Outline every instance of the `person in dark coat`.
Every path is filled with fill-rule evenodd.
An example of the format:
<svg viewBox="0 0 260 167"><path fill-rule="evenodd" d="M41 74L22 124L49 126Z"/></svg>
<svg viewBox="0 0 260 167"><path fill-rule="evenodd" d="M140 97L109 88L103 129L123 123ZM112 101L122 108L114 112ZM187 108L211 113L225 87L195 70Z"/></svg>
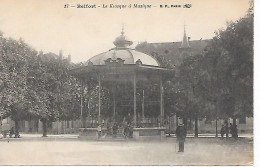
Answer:
<svg viewBox="0 0 260 167"><path fill-rule="evenodd" d="M129 134L129 138L133 138L133 126L130 124L128 124Z"/></svg>
<svg viewBox="0 0 260 167"><path fill-rule="evenodd" d="M229 137L229 130L228 123L226 123L225 127L226 139L230 138Z"/></svg>
<svg viewBox="0 0 260 167"><path fill-rule="evenodd" d="M224 137L225 132L225 128L223 124L222 123L221 132L221 139L225 138Z"/></svg>
<svg viewBox="0 0 260 167"><path fill-rule="evenodd" d="M124 137L127 139L129 136L129 129L127 125L125 125L124 128Z"/></svg>
<svg viewBox="0 0 260 167"><path fill-rule="evenodd" d="M176 132L176 134L175 132L178 142L179 140L179 151L177 152L184 152L184 144L186 136L186 129L184 125L185 124L181 124L177 127Z"/></svg>
<svg viewBox="0 0 260 167"><path fill-rule="evenodd" d="M12 137L15 133L14 128L13 126L9 131L9 137L12 138Z"/></svg>
<svg viewBox="0 0 260 167"><path fill-rule="evenodd" d="M229 126L230 133L232 136L233 138L234 136L234 125L233 127L232 123L230 123L230 128Z"/></svg>
<svg viewBox="0 0 260 167"><path fill-rule="evenodd" d="M107 125L107 135L111 135L110 131L110 127L108 123Z"/></svg>
<svg viewBox="0 0 260 167"><path fill-rule="evenodd" d="M112 128L113 130L113 137L116 137L118 129L118 126L115 122Z"/></svg>
<svg viewBox="0 0 260 167"><path fill-rule="evenodd" d="M238 137L238 131L237 133L238 129L237 131L237 125L234 125L233 132L234 130L233 134L234 132L234 138L237 139Z"/></svg>
<svg viewBox="0 0 260 167"><path fill-rule="evenodd" d="M102 135L102 128L101 124L97 127L98 135L98 139L100 139Z"/></svg>

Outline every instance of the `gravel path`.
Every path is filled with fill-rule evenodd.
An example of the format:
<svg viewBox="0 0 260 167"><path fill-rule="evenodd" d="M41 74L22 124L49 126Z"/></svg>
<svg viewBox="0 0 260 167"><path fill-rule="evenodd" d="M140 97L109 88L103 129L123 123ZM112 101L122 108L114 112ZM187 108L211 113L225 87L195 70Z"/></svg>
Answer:
<svg viewBox="0 0 260 167"><path fill-rule="evenodd" d="M0 165L252 165L253 159L253 142L245 139L242 139L238 141L229 140L229 141L217 139L201 138L198 139L192 138L187 139L185 145L185 153L180 153L176 152L175 148L178 149L175 138L168 138L167 140L162 142L158 141L147 142L141 141L96 141L68 140L52 141L48 140L34 141L10 140L0 141Z"/></svg>

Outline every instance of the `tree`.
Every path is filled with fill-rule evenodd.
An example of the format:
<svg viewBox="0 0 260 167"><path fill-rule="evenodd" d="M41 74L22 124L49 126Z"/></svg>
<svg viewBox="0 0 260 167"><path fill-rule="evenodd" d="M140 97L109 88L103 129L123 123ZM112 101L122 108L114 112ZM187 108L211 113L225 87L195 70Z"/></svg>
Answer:
<svg viewBox="0 0 260 167"><path fill-rule="evenodd" d="M183 60L182 64L178 68L179 70L178 83L180 95L182 95L177 98L179 105L175 106L182 109L178 112L183 113L182 116L186 121L187 117L189 117L194 119L195 123L195 137L198 137L198 118L202 118L206 116L205 107L206 103L204 97L207 91L207 88L204 81L207 80L208 76L206 72L202 67L203 65L201 61L203 59L203 55L194 55ZM178 107L178 106L182 106L183 107Z"/></svg>
<svg viewBox="0 0 260 167"><path fill-rule="evenodd" d="M215 99L217 99L218 106L220 114L221 115L227 118L232 117L234 121L237 117L246 116L253 116L253 48L253 21L254 15L251 8L245 17L240 19L235 22L229 22L226 29L219 30L216 34L208 48L207 52L205 55L206 59L213 58L217 62L215 66L212 66L213 69L209 72L211 76L215 76L215 80L219 83L218 84L216 91Z"/></svg>
<svg viewBox="0 0 260 167"><path fill-rule="evenodd" d="M79 117L80 100L76 97L80 96L79 83L76 79L69 74L69 70L70 64L66 60L62 60L61 57L51 53L45 54L41 53L35 57L30 59L29 72L28 82L27 82L29 90L29 95L31 99L32 104L31 105L32 107L31 112L39 117L43 124L43 136L46 137L47 135L47 128L48 122L51 122L59 120L72 120Z"/></svg>
<svg viewBox="0 0 260 167"><path fill-rule="evenodd" d="M0 35L0 49L1 71L1 109L3 113L4 117L10 116L15 122L15 137L19 137L19 126L18 121L28 118L29 113L27 108L28 100L26 97L26 91L27 87L26 82L26 78L28 73L27 58L37 53L21 40L16 41L11 38L7 39Z"/></svg>
<svg viewBox="0 0 260 167"><path fill-rule="evenodd" d="M8 117L10 116L15 122L16 138L19 134L19 126L18 122L22 120L28 120L38 118L43 122L43 136L47 136L47 124L56 120L69 120L79 118L79 111L80 101L76 97L80 96L79 83L74 77L69 74L70 62L62 59L62 55L59 56L52 53L44 54L41 51L39 54L21 39L17 41L10 38L8 39L4 38L2 33L0 33L0 94L1 92L0 101L0 109L2 118Z"/></svg>

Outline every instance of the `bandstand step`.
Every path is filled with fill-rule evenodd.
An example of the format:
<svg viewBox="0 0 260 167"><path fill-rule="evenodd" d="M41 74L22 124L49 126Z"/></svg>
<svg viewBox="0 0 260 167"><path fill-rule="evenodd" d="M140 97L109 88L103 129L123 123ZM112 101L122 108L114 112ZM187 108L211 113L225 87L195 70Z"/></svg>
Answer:
<svg viewBox="0 0 260 167"><path fill-rule="evenodd" d="M112 137L104 137L106 138L102 138L98 140L105 141L124 141L125 139L121 137L114 137L116 138Z"/></svg>

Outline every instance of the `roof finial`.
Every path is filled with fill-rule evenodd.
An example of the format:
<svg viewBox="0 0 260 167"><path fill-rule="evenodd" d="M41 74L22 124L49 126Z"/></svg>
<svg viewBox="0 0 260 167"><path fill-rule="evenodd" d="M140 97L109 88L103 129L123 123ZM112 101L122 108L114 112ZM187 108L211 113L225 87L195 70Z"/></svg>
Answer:
<svg viewBox="0 0 260 167"><path fill-rule="evenodd" d="M184 21L184 34L186 34L186 25Z"/></svg>
<svg viewBox="0 0 260 167"><path fill-rule="evenodd" d="M122 24L122 29L121 34L124 35L124 24Z"/></svg>
<svg viewBox="0 0 260 167"><path fill-rule="evenodd" d="M116 47L119 48L124 48L129 46L133 44L133 42L126 39L125 35L123 34L125 34L124 29L124 24L122 24L122 28L121 35L114 40L116 41L113 42Z"/></svg>

